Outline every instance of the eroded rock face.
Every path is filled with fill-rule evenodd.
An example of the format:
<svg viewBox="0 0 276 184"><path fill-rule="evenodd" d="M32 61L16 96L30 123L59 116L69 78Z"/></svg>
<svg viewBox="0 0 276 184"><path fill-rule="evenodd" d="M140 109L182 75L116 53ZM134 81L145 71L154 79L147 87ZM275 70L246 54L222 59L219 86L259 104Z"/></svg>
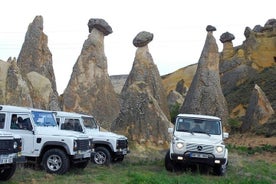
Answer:
<svg viewBox="0 0 276 184"><path fill-rule="evenodd" d="M220 83L219 66L219 58L218 47L215 39L211 31L207 32L207 36L204 47L199 60L197 70L190 87L185 98L185 100L179 112L186 113L203 114L210 115L214 115L222 118L224 124L226 124L228 116L228 109L227 104L222 91Z"/></svg>
<svg viewBox="0 0 276 184"><path fill-rule="evenodd" d="M22 78L22 75L20 70L17 66L16 60L10 60L6 63L9 63L9 67L8 67L6 72L2 72L7 74L6 77L3 77L5 84L6 82L5 93L5 98L4 104L23 106L28 106L32 107L33 106L33 102L27 82Z"/></svg>
<svg viewBox="0 0 276 184"><path fill-rule="evenodd" d="M257 70L260 71L267 67L274 66L276 65L276 33L276 28L275 19L271 19L266 22L263 28L260 24L257 29L256 27L252 30L247 27L244 34L245 34L246 39L243 44L243 48L245 53L248 60L252 61L252 67Z"/></svg>
<svg viewBox="0 0 276 184"><path fill-rule="evenodd" d="M51 89L48 89L53 91L48 98L50 101L46 103L50 106L46 106L46 104L40 104L43 106L34 106L38 108L46 107L46 109L55 110L60 110L58 99L58 95L56 87L56 82L53 68L52 59L52 55L48 47L48 40L47 35L44 34L43 29L43 16L36 16L32 23L29 25L28 30L25 36L25 40L24 42L18 58L17 64L21 71L23 76L23 78L27 80L26 75L30 72L36 72L41 75L49 79L51 83ZM37 98L36 96L31 98ZM39 94L36 95L39 96Z"/></svg>
<svg viewBox="0 0 276 184"><path fill-rule="evenodd" d="M256 84L253 90L251 95L250 100L243 123L241 127L242 132L248 131L249 130L259 125L261 125L267 122L270 117L274 114L274 111L269 101L264 93L260 87Z"/></svg>
<svg viewBox="0 0 276 184"><path fill-rule="evenodd" d="M107 60L104 51L104 33L96 27L93 27L87 39L84 43L81 53L77 61L74 66L72 74L69 82L64 92L63 97L63 109L66 111L70 111L86 113L93 115L99 122L104 128L109 129L112 121L117 117L120 108L119 101L118 97L117 97L108 74L107 67Z"/></svg>
<svg viewBox="0 0 276 184"><path fill-rule="evenodd" d="M132 69L121 92L122 101L120 114L112 124L111 130L125 135L132 141L136 143L150 145L167 145L170 139L167 130L171 124L168 120L169 114L165 92L163 88L161 78L158 70L156 66L148 49L148 45L142 47L138 47L136 53Z"/></svg>

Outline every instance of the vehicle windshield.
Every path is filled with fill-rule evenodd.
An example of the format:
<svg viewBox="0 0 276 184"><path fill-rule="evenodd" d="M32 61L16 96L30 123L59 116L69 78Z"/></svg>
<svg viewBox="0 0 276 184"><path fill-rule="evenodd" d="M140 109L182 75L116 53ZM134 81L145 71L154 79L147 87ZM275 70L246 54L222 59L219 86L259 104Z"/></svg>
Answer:
<svg viewBox="0 0 276 184"><path fill-rule="evenodd" d="M54 116L53 113L49 112L39 111L32 111L32 113L33 119L36 125L39 126L57 126L57 124Z"/></svg>
<svg viewBox="0 0 276 184"><path fill-rule="evenodd" d="M98 129L96 128L98 127L97 124L96 120L92 117L83 117L85 116L82 117L84 125L86 128Z"/></svg>
<svg viewBox="0 0 276 184"><path fill-rule="evenodd" d="M203 133L207 134L220 135L221 133L220 121L216 120L208 119L202 119L186 118L178 117L176 121L176 128L175 126L176 131L188 132L193 133Z"/></svg>

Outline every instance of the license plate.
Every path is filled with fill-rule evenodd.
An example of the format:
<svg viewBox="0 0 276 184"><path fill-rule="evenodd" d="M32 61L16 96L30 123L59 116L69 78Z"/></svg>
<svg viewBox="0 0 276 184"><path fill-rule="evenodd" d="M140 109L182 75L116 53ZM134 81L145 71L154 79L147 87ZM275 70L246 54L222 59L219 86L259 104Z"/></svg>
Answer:
<svg viewBox="0 0 276 184"><path fill-rule="evenodd" d="M196 153L192 153L191 152L190 157L195 158L208 158L208 155L206 154Z"/></svg>
<svg viewBox="0 0 276 184"><path fill-rule="evenodd" d="M82 157L87 158L91 156L91 153L84 153L84 156Z"/></svg>
<svg viewBox="0 0 276 184"><path fill-rule="evenodd" d="M1 162L2 164L13 163L13 159L11 158L5 158L1 160Z"/></svg>

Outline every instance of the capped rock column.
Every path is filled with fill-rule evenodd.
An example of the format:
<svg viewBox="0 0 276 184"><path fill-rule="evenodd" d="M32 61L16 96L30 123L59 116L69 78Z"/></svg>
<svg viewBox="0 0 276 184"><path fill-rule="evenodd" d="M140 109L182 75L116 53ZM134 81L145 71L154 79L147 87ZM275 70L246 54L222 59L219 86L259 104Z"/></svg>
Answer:
<svg viewBox="0 0 276 184"><path fill-rule="evenodd" d="M93 115L103 127L109 129L112 121L116 118L119 112L120 106L118 97L117 97L108 74L107 67L107 59L104 52L104 36L112 33L112 29L105 20L101 19L90 19L88 23L89 31L90 33L85 41L80 55L77 61L74 66L72 74L69 82L64 92L63 97L63 109L66 111L72 111L86 113Z"/></svg>
<svg viewBox="0 0 276 184"><path fill-rule="evenodd" d="M150 145L167 145L169 140L169 136L167 132L168 128L172 124L168 121L169 115L165 92L163 88L161 78L157 67L154 63L148 48L148 44L153 38L153 34L145 31L143 31L136 36L133 41L134 46L138 47L136 53L131 72L130 73L122 90L121 95L122 101L120 114L113 123L111 130L118 132L125 135L135 143Z"/></svg>
<svg viewBox="0 0 276 184"><path fill-rule="evenodd" d="M236 39L234 38L236 37L232 34L228 32L223 33L220 37L220 41L223 43L222 60L226 60L233 57L235 53L234 50L232 40Z"/></svg>
<svg viewBox="0 0 276 184"><path fill-rule="evenodd" d="M228 109L226 101L222 91L220 83L219 66L219 58L218 47L215 39L213 35L213 31L216 31L215 27L211 26L207 26L206 30L208 31L204 47L199 60L197 70L194 77L190 87L185 98L185 100L180 110L181 113L189 113L200 114L219 116L225 125L227 123L228 113Z"/></svg>

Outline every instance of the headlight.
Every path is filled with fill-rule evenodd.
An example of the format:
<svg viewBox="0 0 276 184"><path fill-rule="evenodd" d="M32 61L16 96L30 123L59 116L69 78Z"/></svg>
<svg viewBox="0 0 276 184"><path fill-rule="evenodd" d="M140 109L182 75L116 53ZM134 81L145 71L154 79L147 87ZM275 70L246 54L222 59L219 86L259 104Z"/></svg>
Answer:
<svg viewBox="0 0 276 184"><path fill-rule="evenodd" d="M77 141L75 139L73 145L74 151L76 151L78 146L77 145Z"/></svg>
<svg viewBox="0 0 276 184"><path fill-rule="evenodd" d="M17 149L18 145L17 141L14 141L13 148L16 149Z"/></svg>
<svg viewBox="0 0 276 184"><path fill-rule="evenodd" d="M216 149L217 152L219 153L223 152L223 146L217 146Z"/></svg>
<svg viewBox="0 0 276 184"><path fill-rule="evenodd" d="M180 142L178 142L177 144L176 142L176 146L178 149L182 149L184 147L184 143Z"/></svg>

